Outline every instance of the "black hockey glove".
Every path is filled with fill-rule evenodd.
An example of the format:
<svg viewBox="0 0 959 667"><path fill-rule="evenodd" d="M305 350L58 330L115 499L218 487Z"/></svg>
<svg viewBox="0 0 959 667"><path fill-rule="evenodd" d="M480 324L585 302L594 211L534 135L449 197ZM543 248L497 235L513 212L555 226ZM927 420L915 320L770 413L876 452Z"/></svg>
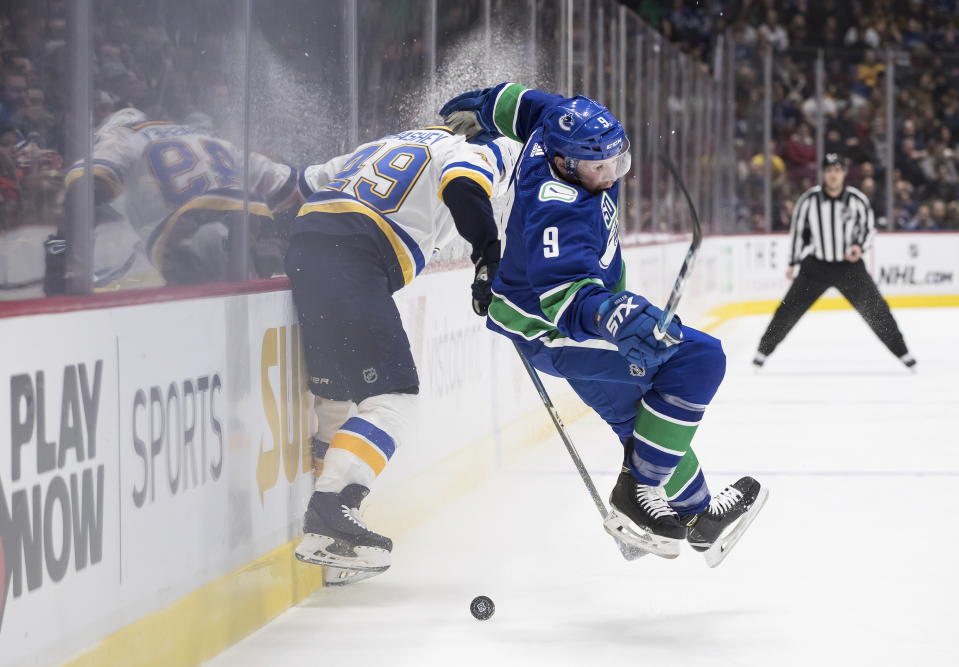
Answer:
<svg viewBox="0 0 959 667"><path fill-rule="evenodd" d="M480 316L486 316L492 299L492 283L498 270L499 264L499 260L489 261L481 259L476 263L475 276L471 287L472 291L472 306L475 313Z"/></svg>
<svg viewBox="0 0 959 667"><path fill-rule="evenodd" d="M60 295L64 294L66 290L67 241L58 233L49 235L47 239L43 244L44 248L45 268L43 283L44 292L47 296Z"/></svg>

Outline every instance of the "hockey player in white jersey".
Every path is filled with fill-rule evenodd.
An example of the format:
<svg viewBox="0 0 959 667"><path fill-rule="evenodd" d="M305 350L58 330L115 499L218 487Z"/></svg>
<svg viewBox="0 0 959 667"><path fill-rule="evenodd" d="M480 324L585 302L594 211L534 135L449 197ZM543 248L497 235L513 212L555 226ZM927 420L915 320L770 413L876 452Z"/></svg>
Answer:
<svg viewBox="0 0 959 667"><path fill-rule="evenodd" d="M401 443L416 407L419 382L409 343L392 295L422 272L433 254L459 234L471 244L475 274L471 302L476 313L485 316L491 297L490 285L499 263L500 245L490 199L506 188L518 147L507 140L470 142L443 126L401 132L358 147L354 152L302 170L300 189L306 200L292 226L286 265L301 326L306 363L319 426L313 449L324 462L304 518L304 538L294 553L299 560L340 569L329 583L346 583L384 571L390 566L392 540L367 528L359 516L359 506Z"/></svg>
<svg viewBox="0 0 959 667"><path fill-rule="evenodd" d="M140 110L129 108L117 111L96 131L92 164L95 205L122 202L119 206L140 238L148 257L168 284L195 284L227 279L228 254L225 248L231 226L245 209L242 187L243 153L232 144L203 129L161 121L149 121ZM299 204L295 169L254 152L250 156L248 204L251 230L255 233L270 222L274 212ZM62 292L64 240L53 236L46 244L48 265L45 288L48 294ZM88 165L80 160L66 174L68 221L71 216L72 188Z"/></svg>

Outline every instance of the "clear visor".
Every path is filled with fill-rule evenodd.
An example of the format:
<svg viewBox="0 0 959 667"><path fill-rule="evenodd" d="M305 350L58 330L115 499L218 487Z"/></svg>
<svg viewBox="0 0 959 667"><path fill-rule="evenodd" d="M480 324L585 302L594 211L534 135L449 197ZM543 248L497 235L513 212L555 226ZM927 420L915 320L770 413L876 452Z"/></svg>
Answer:
<svg viewBox="0 0 959 667"><path fill-rule="evenodd" d="M576 166L576 175L582 183L599 183L618 180L627 174L631 166L631 159L630 146L628 140L624 140L623 147L618 155L602 160L579 160Z"/></svg>

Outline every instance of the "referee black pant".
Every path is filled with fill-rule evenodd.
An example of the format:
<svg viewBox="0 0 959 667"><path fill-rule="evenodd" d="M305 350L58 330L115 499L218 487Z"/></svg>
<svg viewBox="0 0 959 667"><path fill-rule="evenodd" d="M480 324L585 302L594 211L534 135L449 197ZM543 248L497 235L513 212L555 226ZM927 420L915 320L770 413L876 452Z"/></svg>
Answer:
<svg viewBox="0 0 959 667"><path fill-rule="evenodd" d="M898 358L908 353L903 337L888 306L862 261L825 262L810 256L802 261L799 274L795 279L777 310L760 341L759 353L767 356L772 353L802 316L829 287L836 287L839 291L859 313L887 348Z"/></svg>

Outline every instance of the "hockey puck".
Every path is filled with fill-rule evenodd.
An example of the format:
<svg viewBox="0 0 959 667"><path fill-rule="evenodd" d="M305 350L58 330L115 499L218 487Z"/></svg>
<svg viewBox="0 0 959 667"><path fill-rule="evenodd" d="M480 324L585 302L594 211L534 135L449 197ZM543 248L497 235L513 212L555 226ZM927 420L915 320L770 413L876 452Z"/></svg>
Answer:
<svg viewBox="0 0 959 667"><path fill-rule="evenodd" d="M494 614L495 606L492 600L486 596L478 596L473 599L470 605L470 613L478 620L487 620Z"/></svg>

